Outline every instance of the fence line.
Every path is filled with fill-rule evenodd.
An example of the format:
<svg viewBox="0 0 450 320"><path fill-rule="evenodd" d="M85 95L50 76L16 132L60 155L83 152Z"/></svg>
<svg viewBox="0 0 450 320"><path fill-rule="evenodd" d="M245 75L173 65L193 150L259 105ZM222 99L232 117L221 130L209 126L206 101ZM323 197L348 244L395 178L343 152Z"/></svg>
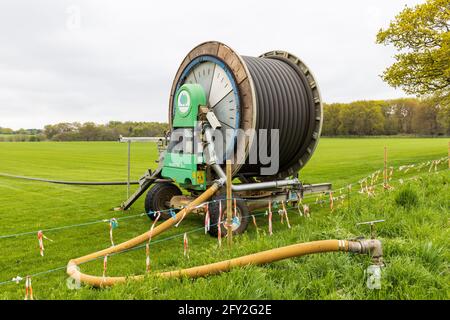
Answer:
<svg viewBox="0 0 450 320"><path fill-rule="evenodd" d="M10 238L23 236L27 235L36 234L40 231L45 232L49 232L56 231L73 228L87 226L95 224L103 223L108 222L111 220L109 219L104 219L100 220L97 220L89 222L77 224L63 226L45 229L42 229L33 231L29 231L20 233L4 235L0 236L0 239ZM145 213L141 213L135 215L116 218L116 220L125 220L144 216L147 214Z"/></svg>
<svg viewBox="0 0 450 320"><path fill-rule="evenodd" d="M185 233L190 234L200 231L204 231L204 226L192 229L188 231L179 233L165 238L153 240L149 243L152 245L163 242L172 240L176 238L183 237ZM51 273L65 269L68 266L64 266L55 268L43 271L33 274L29 275L31 278ZM107 256L112 256L133 251L140 249L145 248L145 244L137 246L121 251L113 253ZM3 285L14 282L19 282L25 279L21 278L19 281L17 278L13 278L13 279L0 282L0 286ZM104 258L102 257L96 257L98 258L91 259L87 261L79 264L81 265L94 261L99 260ZM225 223L225 221L221 221L210 225L211 226L216 226ZM254 214L255 217L259 216L266 215L265 211L264 213Z"/></svg>
<svg viewBox="0 0 450 320"><path fill-rule="evenodd" d="M192 229L188 231L179 233L168 237L151 241L150 245L172 240L176 238L183 237L185 233L190 234L200 231L204 231L204 226ZM48 274L66 269L66 265L64 266L42 271L28 276L32 277L36 277ZM133 251L140 249L145 248L145 244L138 246L121 251L110 254L112 256ZM25 279L16 277L10 280L0 282L0 286L3 285L15 282L18 283ZM414 180L423 175L424 174L429 174L430 172L422 173L422 174L407 178L405 178L404 181ZM80 264L85 264L94 261L98 260L104 257L98 257L87 261ZM258 214L254 214L255 217L267 215L267 212L263 212ZM291 212L299 208L289 208L285 211ZM431 172L433 173L440 173L447 170L447 169ZM212 226L216 226L220 224L224 223L224 221L219 222L211 225ZM393 182L404 180L400 178L396 180L390 180ZM384 184L383 182L373 186L380 186ZM332 200L324 200L324 202L329 202ZM103 220L100 222L108 221L110 220ZM145 214L136 215L136 216L141 216ZM209 201L210 202L214 202L217 200Z"/></svg>
<svg viewBox="0 0 450 320"><path fill-rule="evenodd" d="M17 237L35 234L39 231L50 232L92 225L102 223L109 222L111 219L103 219L90 222L76 224L57 227L24 232L4 235L0 235L0 239L12 238ZM431 164L435 163L439 164L443 161L447 160L449 157L443 157L438 159L425 161L406 165L402 165L395 167L389 167L395 169L399 169L403 167L407 170L414 168L419 170ZM368 179L378 172L381 172L382 169L378 169L371 174L361 179L356 182L348 184L339 188L336 188L320 194L327 194L330 192L339 192L352 186ZM115 218L118 220L122 220L144 216L148 213L141 213L131 216ZM212 200L203 203L196 208L199 208L207 204L214 203L220 200ZM316 197L316 203L317 201L317 195L305 195L303 198L304 200ZM166 210L160 210L160 212L173 212L173 209L168 209ZM353 194L361 191L352 191L345 194ZM260 201L267 202L267 200L255 199L251 201ZM247 199L237 198L235 199L242 201ZM311 202L305 202L305 204L311 204ZM371 185L372 188L378 185Z"/></svg>

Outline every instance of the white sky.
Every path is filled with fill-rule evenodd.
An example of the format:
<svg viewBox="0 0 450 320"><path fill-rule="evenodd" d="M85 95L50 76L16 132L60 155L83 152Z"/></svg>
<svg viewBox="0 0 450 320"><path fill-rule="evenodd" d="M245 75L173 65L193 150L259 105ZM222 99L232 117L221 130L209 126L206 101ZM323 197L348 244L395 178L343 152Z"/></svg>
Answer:
<svg viewBox="0 0 450 320"><path fill-rule="evenodd" d="M88 121L104 123L110 120L167 121L167 108L170 86L176 71L184 56L196 45L207 40L217 40L225 43L243 55L257 55L275 49L290 51L304 60L316 76L325 102L347 102L359 99L386 99L406 96L402 91L391 88L379 78L384 68L393 63L394 49L375 44L375 36L380 27L385 27L404 6L424 2L417 0L362 0L268 1L256 0L196 1L146 1L120 0L116 1L78 0L0 0L0 127L23 128L41 128L46 124L59 122Z"/></svg>

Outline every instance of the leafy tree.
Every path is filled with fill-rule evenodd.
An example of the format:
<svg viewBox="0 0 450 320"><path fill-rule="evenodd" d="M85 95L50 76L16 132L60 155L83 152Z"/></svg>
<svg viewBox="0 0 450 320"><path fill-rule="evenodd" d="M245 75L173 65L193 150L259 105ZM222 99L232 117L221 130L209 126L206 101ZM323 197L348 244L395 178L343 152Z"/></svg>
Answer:
<svg viewBox="0 0 450 320"><path fill-rule="evenodd" d="M78 130L79 135L81 140L91 141L102 140L101 137L103 129L104 131L104 126L98 125L92 122L86 122L79 127Z"/></svg>
<svg viewBox="0 0 450 320"><path fill-rule="evenodd" d="M424 135L428 134L435 135L438 133L437 112L437 105L431 104L420 103L417 107L413 116L412 123L413 121L414 132L417 134L424 134Z"/></svg>
<svg viewBox="0 0 450 320"><path fill-rule="evenodd" d="M439 133L442 134L446 135L450 135L450 105L446 104L448 105L439 105L439 110L437 116L437 120L439 128Z"/></svg>
<svg viewBox="0 0 450 320"><path fill-rule="evenodd" d="M382 107L382 113L384 120L384 126L383 133L386 135L393 135L398 133L398 119L396 115L396 105L390 104L388 104Z"/></svg>
<svg viewBox="0 0 450 320"><path fill-rule="evenodd" d="M340 115L339 115L341 108L341 104L335 103L331 104L324 104L324 119L325 119L322 130L322 134L328 136L334 136L338 134L338 129L340 125Z"/></svg>
<svg viewBox="0 0 450 320"><path fill-rule="evenodd" d="M0 126L0 134L13 134L14 132L12 129L8 128L1 128Z"/></svg>
<svg viewBox="0 0 450 320"><path fill-rule="evenodd" d="M400 99L393 102L396 104L395 111L396 117L398 121L398 129L397 134L410 134L414 133L414 130L412 120L416 109L418 105L418 100L414 99Z"/></svg>
<svg viewBox="0 0 450 320"><path fill-rule="evenodd" d="M387 135L404 134L409 135L413 134L418 135L450 135L450 106L441 104L438 99L433 98L427 99L405 98L401 99L376 101L357 101L345 104L341 103L328 104L324 104L324 122L322 131L322 135L326 136L347 135Z"/></svg>
<svg viewBox="0 0 450 320"><path fill-rule="evenodd" d="M400 87L407 93L421 96L434 95L438 97L446 103L450 103L450 0L427 0L426 2L412 8L407 7L395 17L386 30L381 29L377 35L376 43L387 45L391 44L400 52L395 56L396 62L385 70L382 77L387 83L394 87Z"/></svg>

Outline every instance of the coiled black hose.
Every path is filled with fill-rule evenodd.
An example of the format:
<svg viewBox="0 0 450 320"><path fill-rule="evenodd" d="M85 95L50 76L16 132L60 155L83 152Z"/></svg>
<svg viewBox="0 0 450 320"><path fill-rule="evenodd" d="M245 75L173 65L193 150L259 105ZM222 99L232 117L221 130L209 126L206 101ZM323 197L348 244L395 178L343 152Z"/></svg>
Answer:
<svg viewBox="0 0 450 320"><path fill-rule="evenodd" d="M315 116L315 105L312 90L305 75L292 63L288 60L278 56L260 58L243 56L245 62L252 77L256 92L257 108L256 130L263 129L268 129L268 137L267 154L270 155L270 129L279 129L279 171L285 171L295 164L305 154L313 136ZM249 175L259 172L260 164L256 165L248 164L240 172Z"/></svg>

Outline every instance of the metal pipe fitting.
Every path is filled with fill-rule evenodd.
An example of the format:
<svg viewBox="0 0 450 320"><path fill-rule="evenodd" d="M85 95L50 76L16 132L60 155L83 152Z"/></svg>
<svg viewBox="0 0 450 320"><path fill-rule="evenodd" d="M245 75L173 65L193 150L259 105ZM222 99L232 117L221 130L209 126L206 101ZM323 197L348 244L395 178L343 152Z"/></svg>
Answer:
<svg viewBox="0 0 450 320"><path fill-rule="evenodd" d="M240 184L236 185L232 184L231 186L232 190L236 192L243 191L257 190L266 189L279 188L287 186L298 185L300 184L299 180L296 178L292 179L284 180L279 180L267 182ZM221 179L226 179L226 174L218 164L214 164L211 166Z"/></svg>
<svg viewBox="0 0 450 320"><path fill-rule="evenodd" d="M362 254L369 254L376 265L383 265L383 254L381 241L376 239L368 239L370 240L348 241L348 251L350 252Z"/></svg>
<svg viewBox="0 0 450 320"><path fill-rule="evenodd" d="M217 163L217 159L216 154L214 148L214 144L212 136L212 128L206 128L204 132L206 141L204 149L204 154L207 164L211 166L215 173L222 179L226 181L226 175L221 166ZM268 182L252 183L245 184L231 185L232 190L236 192L243 191L257 190L266 189L279 188L287 186L297 185L301 184L297 178L293 179L272 181Z"/></svg>

